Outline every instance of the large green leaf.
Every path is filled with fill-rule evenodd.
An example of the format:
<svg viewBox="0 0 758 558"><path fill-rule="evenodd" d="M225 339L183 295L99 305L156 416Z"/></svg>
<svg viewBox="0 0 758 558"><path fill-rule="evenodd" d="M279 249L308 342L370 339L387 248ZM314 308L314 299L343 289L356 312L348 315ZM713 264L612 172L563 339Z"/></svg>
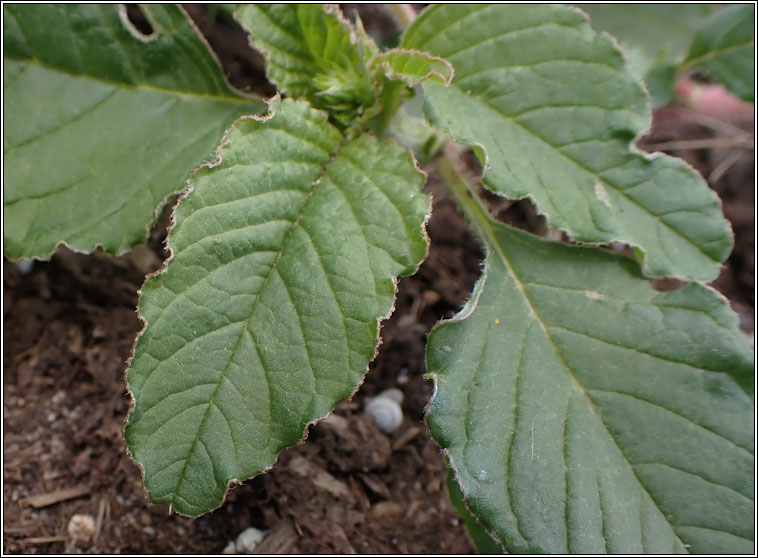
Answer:
<svg viewBox="0 0 758 558"><path fill-rule="evenodd" d="M267 62L267 74L277 85L281 91L295 98L307 98L315 106L328 110L343 124L349 123L359 112L361 108L371 106L374 100L373 87L365 61L375 50L375 46L365 33L360 33L344 20L335 6L314 4L248 4L237 7L235 17L250 33L251 44L265 54Z"/></svg>
<svg viewBox="0 0 758 558"><path fill-rule="evenodd" d="M347 143L323 113L301 102L275 100L273 117L263 122L245 118L230 131L220 152L221 162L191 177L192 191L179 203L168 242L173 254L165 272L150 279L143 287L139 310L147 325L137 343L127 380L136 403L125 432L131 453L142 466L150 500L171 505L182 514L197 515L220 505L229 483L243 480L271 468L280 449L300 442L306 425L328 414L337 402L350 396L361 381L378 343L378 322L393 309L396 276L413 272L427 251L423 223L429 207L429 197L420 193L424 180L409 154L393 143L362 137Z"/></svg>
<svg viewBox="0 0 758 558"><path fill-rule="evenodd" d="M754 98L755 42L755 4L747 4L724 8L709 17L697 34L692 44L685 66L702 69L722 83L732 92L746 101L752 102Z"/></svg>
<svg viewBox="0 0 758 558"><path fill-rule="evenodd" d="M677 72L677 68L686 56L697 29L713 8L706 4L621 4L578 4L574 5L590 15L593 28L611 33L620 43L632 70L644 80L655 106L659 106L667 102L671 97Z"/></svg>
<svg viewBox="0 0 758 558"><path fill-rule="evenodd" d="M627 68L621 53L608 36L594 32L581 12L564 6L536 5L435 5L421 15L406 33L402 46L422 50L449 60L456 70L451 87L425 81L426 113L432 123L451 133L459 141L481 146L486 153L484 182L495 191L513 198L530 197L553 226L565 230L579 241L593 243L621 241L642 249L644 270L649 274L712 280L733 245L728 223L723 217L718 199L699 175L681 160L662 155L648 156L629 150L629 143L651 123L648 102L640 83Z"/></svg>
<svg viewBox="0 0 758 558"><path fill-rule="evenodd" d="M463 494L452 470L448 468L448 472L446 480L446 485L451 502L461 518L462 518L471 539L480 554L503 554L503 549L501 545L493 540L483 527L469 511L465 503Z"/></svg>
<svg viewBox="0 0 758 558"><path fill-rule="evenodd" d="M6 256L15 257L47 256L60 241L85 252L101 244L108 252L119 253L144 240L157 211L169 195L182 189L191 170L211 155L226 128L241 114L262 110L263 104L239 97L228 88L217 62L182 10L176 6L149 5L143 8L155 31L147 40L129 27L124 8L113 5L62 5L4 4L4 235Z"/></svg>
<svg viewBox="0 0 758 558"><path fill-rule="evenodd" d="M433 437L447 452L470 509L510 553L753 553L754 483L753 406L749 395L753 389L753 363L749 345L725 299L697 282L668 293L656 292L640 274L636 263L609 252L548 242L480 216L479 227L488 251L484 271L469 302L458 316L435 327L428 341L427 368L437 387L426 418Z"/></svg>

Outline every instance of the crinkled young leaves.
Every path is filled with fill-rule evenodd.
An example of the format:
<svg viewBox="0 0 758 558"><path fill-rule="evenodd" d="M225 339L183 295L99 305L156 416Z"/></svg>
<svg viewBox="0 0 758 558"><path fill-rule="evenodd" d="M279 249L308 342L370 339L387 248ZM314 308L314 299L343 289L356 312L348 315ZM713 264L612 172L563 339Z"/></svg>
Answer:
<svg viewBox="0 0 758 558"><path fill-rule="evenodd" d="M180 6L146 5L142 7L155 32L147 38L139 34L128 21L124 6L89 4L85 5L5 4L4 9L4 159L3 173L5 254L9 257L46 257L61 241L78 250L88 251L101 244L108 253L120 253L145 240L149 228L166 197L181 190L191 170L212 154L227 127L239 116L262 110L264 105L231 92L213 55Z"/></svg>
<svg viewBox="0 0 758 558"><path fill-rule="evenodd" d="M370 64L372 74L377 84L375 105L366 111L360 125L370 130L374 129L384 132L389 127L390 121L404 102L413 96L412 88L427 80L449 84L454 73L452 66L445 60L422 52L396 48L372 57ZM399 141L404 142L407 137L400 136Z"/></svg>
<svg viewBox="0 0 758 558"><path fill-rule="evenodd" d="M235 15L242 25L249 30L251 44L266 55L268 75L281 90L294 98L304 98L317 107L327 110L336 122L346 126L359 118L358 129L383 133L400 104L411 96L411 88L426 80L449 84L454 68L446 61L423 52L404 49L394 49L380 53L376 45L363 29L359 21L354 25L344 19L334 8L317 5L280 4L276 5L243 5L238 8Z"/></svg>
<svg viewBox="0 0 758 558"><path fill-rule="evenodd" d="M432 123L450 133L459 141L481 146L486 154L484 182L490 189L513 198L531 198L553 226L565 230L576 240L589 243L626 242L644 253L643 268L648 275L669 275L702 280L714 279L732 246L731 229L722 214L719 200L698 174L681 160L662 155L648 156L630 151L629 143L650 124L649 104L641 83L627 68L622 54L607 35L595 33L582 13L566 6L539 5L436 5L425 11L408 30L402 44L448 59L456 70L451 86L425 81L426 113Z"/></svg>
<svg viewBox="0 0 758 558"><path fill-rule="evenodd" d="M725 299L697 282L672 292L658 293L640 275L636 263L608 252L548 242L487 219L479 210L479 228L487 249L485 268L471 299L458 316L434 328L427 345L427 368L437 387L426 419L433 437L446 451L470 510L511 553L749 553L753 551L753 401L753 365L751 351Z"/></svg>
<svg viewBox="0 0 758 558"><path fill-rule="evenodd" d="M190 180L192 189L178 205L169 241L173 254L165 272L150 279L143 288L139 309L147 325L137 343L127 380L135 402L125 433L131 453L143 467L145 486L153 502L172 505L179 513L196 516L220 505L229 483L250 478L272 466L280 450L301 441L306 425L327 415L336 403L350 396L361 382L378 343L378 321L393 309L396 276L413 273L427 252L423 225L429 206L429 197L420 192L424 179L409 154L393 143L364 136L348 142L326 117L303 102L274 101L271 118L263 122L247 118L235 124L220 150L221 163L197 172Z"/></svg>
<svg viewBox="0 0 758 558"><path fill-rule="evenodd" d="M374 99L374 87L366 63L369 56L375 52L376 47L368 36L360 33L342 18L335 7L316 4L248 4L237 7L235 17L249 32L252 45L263 52L267 60L267 74L280 90L292 97L308 99L314 106L328 110L337 122L347 126L361 111L362 107L372 106Z"/></svg>

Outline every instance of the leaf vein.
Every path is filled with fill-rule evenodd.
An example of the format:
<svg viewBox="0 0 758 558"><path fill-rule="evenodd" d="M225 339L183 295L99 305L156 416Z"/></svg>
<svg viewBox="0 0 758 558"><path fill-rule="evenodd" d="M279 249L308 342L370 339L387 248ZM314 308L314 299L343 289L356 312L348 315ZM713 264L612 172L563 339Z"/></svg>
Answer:
<svg viewBox="0 0 758 558"><path fill-rule="evenodd" d="M734 441L698 422L691 418L661 404L644 398L638 395L620 391L596 388L589 388L593 392L599 392L629 397L652 406L665 410L690 424L695 426L727 442L732 446L741 450L748 454L752 460L753 454L750 449L740 445Z"/></svg>

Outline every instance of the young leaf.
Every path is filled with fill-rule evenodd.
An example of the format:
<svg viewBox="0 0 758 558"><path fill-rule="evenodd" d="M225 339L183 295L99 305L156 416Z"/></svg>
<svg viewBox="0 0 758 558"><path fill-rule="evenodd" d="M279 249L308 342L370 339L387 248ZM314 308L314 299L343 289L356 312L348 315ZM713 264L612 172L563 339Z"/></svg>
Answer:
<svg viewBox="0 0 758 558"><path fill-rule="evenodd" d="M307 98L314 106L328 110L343 124L347 124L360 112L360 108L371 106L374 98L373 87L364 60L376 48L365 33L359 33L345 20L334 7L315 4L247 4L238 7L234 17L250 32L252 45L265 54L267 61L267 74L280 90L295 98Z"/></svg>
<svg viewBox="0 0 758 558"><path fill-rule="evenodd" d="M426 97L426 114L432 123L451 133L458 141L480 145L486 152L484 183L494 191L515 198L531 197L553 226L567 231L578 241L596 243L620 240L644 251L644 272L653 275L671 275L706 280L714 278L732 246L732 236L717 199L699 175L681 160L662 155L648 156L631 151L628 144L651 123L648 102L640 81L629 72L620 51L608 36L595 33L579 11L563 6L539 5L476 5L434 5L413 22L402 44L450 60L456 72L451 87L428 81L422 84Z"/></svg>
<svg viewBox="0 0 758 558"><path fill-rule="evenodd" d="M727 7L713 14L704 24L695 37L684 67L701 69L722 83L733 93L746 101L753 102L754 95L755 46L754 42L755 22L755 4L748 4Z"/></svg>
<svg viewBox="0 0 758 558"><path fill-rule="evenodd" d="M427 79L448 85L452 79L454 72L452 65L445 60L422 52L411 51L403 49L393 49L373 57L371 64L372 70L381 69L386 77L392 80L403 80L409 87L414 87Z"/></svg>
<svg viewBox="0 0 758 558"><path fill-rule="evenodd" d="M125 433L132 455L143 466L145 486L153 502L172 505L180 514L197 515L219 506L230 483L241 481L271 468L279 451L302 440L305 426L327 415L336 403L350 396L360 383L377 346L379 322L393 310L396 276L412 273L427 253L423 223L429 208L429 197L420 193L424 180L409 154L396 145L363 136L347 143L325 115L302 102L275 100L269 120L243 119L231 130L220 150L220 163L200 170L190 180L192 189L178 205L168 243L173 253L165 272L150 279L143 287L139 310L147 325L137 342L127 379L135 404Z"/></svg>
<svg viewBox="0 0 758 558"><path fill-rule="evenodd" d="M405 101L413 96L412 89L427 79L448 85L452 79L454 72L452 65L445 60L425 53L403 49L393 49L372 57L369 66L377 84L375 104L364 113L360 124L364 129L385 132L390 124L391 119L397 115L398 109ZM424 123L424 128L429 128L428 124ZM406 139L401 137L401 142Z"/></svg>
<svg viewBox="0 0 758 558"><path fill-rule="evenodd" d="M426 418L432 435L447 452L470 509L511 553L749 553L753 551L753 402L753 363L750 349L725 299L698 283L667 293L656 292L640 275L636 263L608 252L548 242L492 221L479 210L478 224L487 249L485 268L470 301L458 316L437 326L428 337L427 368L437 387Z"/></svg>
<svg viewBox="0 0 758 558"><path fill-rule="evenodd" d="M265 105L239 96L229 89L217 62L181 8L169 5L146 5L142 7L155 32L145 38L129 23L123 6L86 4L5 4L4 9L4 237L7 257L46 257L60 241L85 252L101 244L109 253L120 253L145 240L150 225L167 196L181 190L189 171L212 153L225 129L240 115L261 110Z"/></svg>

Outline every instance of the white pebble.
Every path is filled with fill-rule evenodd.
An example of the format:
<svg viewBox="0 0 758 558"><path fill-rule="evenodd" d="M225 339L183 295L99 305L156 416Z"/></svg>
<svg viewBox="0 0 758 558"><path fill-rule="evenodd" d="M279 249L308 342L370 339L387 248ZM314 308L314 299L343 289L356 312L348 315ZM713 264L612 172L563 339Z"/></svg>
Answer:
<svg viewBox="0 0 758 558"><path fill-rule="evenodd" d="M375 425L381 430L389 434L395 431L402 424L403 414L400 405L403 399L403 395L402 391L396 388L391 388L382 392L376 397L368 401L365 410L366 413L372 415Z"/></svg>
<svg viewBox="0 0 758 558"><path fill-rule="evenodd" d="M245 554L250 554L261 541L267 532L259 530L253 527L249 527L239 534L236 540L236 548L237 552Z"/></svg>
<svg viewBox="0 0 758 558"><path fill-rule="evenodd" d="M79 541L89 541L95 532L95 521L92 515L85 514L75 514L70 519L67 530L72 539Z"/></svg>
<svg viewBox="0 0 758 558"><path fill-rule="evenodd" d="M29 259L22 259L15 262L15 265L20 275L26 275L30 274L33 269L34 264L33 260Z"/></svg>

